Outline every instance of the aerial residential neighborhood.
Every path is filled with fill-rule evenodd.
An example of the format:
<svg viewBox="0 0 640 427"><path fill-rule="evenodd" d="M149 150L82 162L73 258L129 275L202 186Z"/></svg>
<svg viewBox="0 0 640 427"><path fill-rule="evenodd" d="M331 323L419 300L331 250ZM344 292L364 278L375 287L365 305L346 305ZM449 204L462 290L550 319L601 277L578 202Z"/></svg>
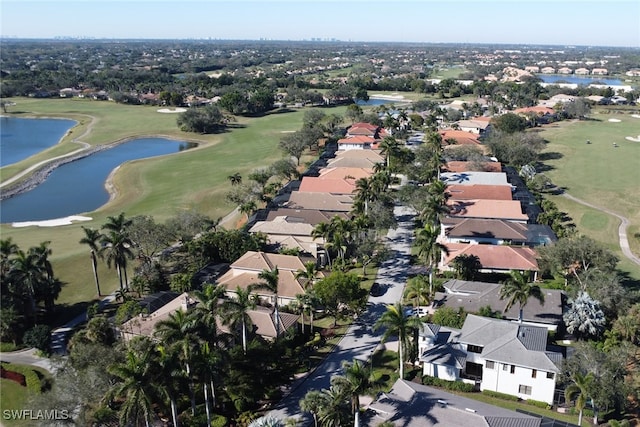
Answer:
<svg viewBox="0 0 640 427"><path fill-rule="evenodd" d="M270 426L612 426L640 425L640 167L640 47L549 43L542 30L536 43L501 39L486 26L475 42L358 41L319 37L272 38L34 37L22 31L47 28L44 22L17 27L5 21L17 34L0 33L1 172L0 191L0 362L0 425L183 426L253 427ZM261 18L294 16L303 5L273 3ZM233 35L236 8L217 1L221 27ZM164 23L159 11L175 5L158 2L149 19ZM401 7L410 23L424 4ZM202 15L213 16L212 5L201 3ZM11 1L6 17L23 8ZM486 9L468 6L489 22ZM373 15L360 9L357 21ZM491 33L497 42L480 42ZM113 3L100 12L109 17Z"/></svg>

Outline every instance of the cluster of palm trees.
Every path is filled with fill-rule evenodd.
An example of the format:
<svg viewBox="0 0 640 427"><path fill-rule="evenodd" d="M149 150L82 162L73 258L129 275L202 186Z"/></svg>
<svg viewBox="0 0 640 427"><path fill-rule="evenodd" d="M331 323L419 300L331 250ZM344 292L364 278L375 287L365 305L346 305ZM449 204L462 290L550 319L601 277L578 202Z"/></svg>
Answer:
<svg viewBox="0 0 640 427"><path fill-rule="evenodd" d="M92 268L97 292L100 297L101 293L99 279L97 268L97 258L104 259L109 268L114 267L117 273L121 292L128 288L128 279L127 272L128 260L134 258L134 243L130 237L128 231L128 227L132 224L132 220L125 217L125 213L121 213L117 216L111 216L107 217L107 222L100 228L105 232L82 226L85 236L78 242L87 245L90 249Z"/></svg>
<svg viewBox="0 0 640 427"><path fill-rule="evenodd" d="M57 299L64 283L55 277L49 258L52 252L48 241L24 251L10 238L0 240L0 270L1 302L2 310L0 334L5 338L18 339L19 335L16 331L23 331L27 325L35 325L37 321L39 303L44 303L45 310L48 314L52 313Z"/></svg>

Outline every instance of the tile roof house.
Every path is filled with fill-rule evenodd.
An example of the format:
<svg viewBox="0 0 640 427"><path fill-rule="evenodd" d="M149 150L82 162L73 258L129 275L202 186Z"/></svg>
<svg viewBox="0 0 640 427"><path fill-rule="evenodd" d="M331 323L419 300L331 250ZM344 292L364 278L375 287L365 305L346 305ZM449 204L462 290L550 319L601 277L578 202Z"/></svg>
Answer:
<svg viewBox="0 0 640 427"><path fill-rule="evenodd" d="M345 179L356 180L362 178L367 178L373 175L373 168L353 167L326 167L321 169L319 173L318 178L325 179Z"/></svg>
<svg viewBox="0 0 640 427"><path fill-rule="evenodd" d="M493 162L485 161L487 162L465 161L449 161L444 165L443 170L445 172L466 172L471 171L494 172L498 173L502 171L502 164L499 162Z"/></svg>
<svg viewBox="0 0 640 427"><path fill-rule="evenodd" d="M511 186L505 185L484 185L480 184L470 185L464 185L452 184L447 186L446 191L451 200L465 200L474 199L497 200L512 200L512 190Z"/></svg>
<svg viewBox="0 0 640 427"><path fill-rule="evenodd" d="M468 132L479 135L483 135L491 125L489 120L485 120L473 118L466 120L461 120L456 123L461 131Z"/></svg>
<svg viewBox="0 0 640 427"><path fill-rule="evenodd" d="M291 220L286 216L277 216L273 220L261 221L257 221L249 230L250 233L264 233L267 237L267 242L272 245L292 249L298 249L305 253L307 253L314 257L318 257L318 246L324 243L323 238L314 239L311 235L315 226L308 223L295 220Z"/></svg>
<svg viewBox="0 0 640 427"><path fill-rule="evenodd" d="M452 145L468 145L479 146L482 144L478 138L478 134L471 132L464 131L460 130L443 130L438 132L442 138L442 142L443 146ZM452 144L449 142L452 141Z"/></svg>
<svg viewBox="0 0 640 427"><path fill-rule="evenodd" d="M306 176L302 178L298 192L327 193L339 195L344 194L353 194L356 190L355 179L343 179L345 178L337 179L326 179L319 177L314 177Z"/></svg>
<svg viewBox="0 0 640 427"><path fill-rule="evenodd" d="M329 212L350 212L353 207L353 196L349 194L332 194L324 192L306 192L294 191L290 193L288 200L283 203L283 207L295 209L316 209Z"/></svg>
<svg viewBox="0 0 640 427"><path fill-rule="evenodd" d="M547 347L547 329L520 323L468 314L462 328L458 333L452 331L445 340L439 338L439 330L429 329L427 334L424 330L419 333L425 336L423 351L420 356L424 374L449 380L454 379L477 384L483 390L489 390L512 395L522 399L530 399L553 403L557 375L560 371L559 366L563 358L562 353ZM449 362L453 359L455 363L444 364L443 361ZM454 355L450 358L444 357L449 353Z"/></svg>
<svg viewBox="0 0 640 427"><path fill-rule="evenodd" d="M485 172L472 172L450 173L444 172L440 174L440 180L450 185L456 184L459 185L472 185L476 184L489 185L502 185L511 186L507 179L506 173L502 172L501 173Z"/></svg>
<svg viewBox="0 0 640 427"><path fill-rule="evenodd" d="M555 114L555 110L552 108L544 106L534 106L530 107L518 108L512 111L516 114L522 115L533 114L538 116L553 115Z"/></svg>
<svg viewBox="0 0 640 427"><path fill-rule="evenodd" d="M385 137L389 135L386 130L378 126L363 122L361 123L355 123L347 129L347 132L345 138L338 140L338 150L369 149L376 148L377 144Z"/></svg>
<svg viewBox="0 0 640 427"><path fill-rule="evenodd" d="M435 292L434 303L436 307L446 306L456 310L461 307L468 313L477 313L483 307L489 306L493 310L499 310L502 314L502 318L513 321L518 321L520 308L517 304L505 312L506 300L500 300L500 291L503 285L495 283L468 281L453 279L443 283L444 292ZM563 310L566 305L564 291L552 289L543 289L544 299L544 305L534 298L530 299L523 309L523 323L546 328L551 331L556 331L558 327L563 321Z"/></svg>
<svg viewBox="0 0 640 427"><path fill-rule="evenodd" d="M449 209L447 216L454 218L471 218L494 219L500 219L517 222L526 223L528 220L528 216L522 212L521 202L512 200L487 200L481 199L455 200L449 199L446 204Z"/></svg>
<svg viewBox="0 0 640 427"><path fill-rule="evenodd" d="M227 289L227 295L234 296L238 288L245 289L251 285L262 282L258 275L264 270L270 270L277 268L279 273L278 292L278 304L282 306L287 305L296 299L296 295L305 293L304 287L305 283L304 279L299 279L295 277L299 270L305 271L305 262L311 261L315 262L315 258L250 251L230 265L230 269L215 281ZM263 289L257 289L252 292L264 300L271 303L275 294Z"/></svg>
<svg viewBox="0 0 640 427"><path fill-rule="evenodd" d="M266 221L271 221L278 217L285 216L289 222L298 222L310 224L314 226L322 222L330 222L334 216L338 216L344 219L349 219L349 215L343 212L330 212L314 209L301 209L279 208L277 209L269 210L265 218Z"/></svg>
<svg viewBox="0 0 640 427"><path fill-rule="evenodd" d="M337 164L338 161L349 160L359 161L362 160L366 160L370 166L345 166L348 167L370 167L372 168L374 164L379 163L384 163L385 159L378 151L372 150L349 150L345 151L340 151L336 152L335 158L329 159L327 167L345 167Z"/></svg>
<svg viewBox="0 0 640 427"><path fill-rule="evenodd" d="M465 243L445 243L444 245L448 251L448 255L443 253L439 268L446 271L453 271L454 269L450 264L458 255L470 255L478 257L482 267L479 272L494 273L507 273L512 270L534 272L534 279L539 269L537 261L538 255L534 249L526 247L499 245L489 245Z"/></svg>
<svg viewBox="0 0 640 427"><path fill-rule="evenodd" d="M541 418L536 417L498 407L457 395L452 394L445 391L404 380L398 379L389 392L381 393L374 402L370 404L368 409L374 412L375 416L368 420L364 420L363 425L374 427L386 421L390 422L394 425L406 427L428 427L436 425L442 427L478 426L489 427L541 427Z"/></svg>
<svg viewBox="0 0 640 427"><path fill-rule="evenodd" d="M338 150L367 150L375 148L377 141L376 139L369 136L359 135L340 139L337 142L338 146Z"/></svg>
<svg viewBox="0 0 640 427"><path fill-rule="evenodd" d="M542 246L550 244L556 240L555 234L548 226L536 224L525 224L517 222L493 219L469 218L447 218L442 219L440 241L448 243L468 243L502 245Z"/></svg>

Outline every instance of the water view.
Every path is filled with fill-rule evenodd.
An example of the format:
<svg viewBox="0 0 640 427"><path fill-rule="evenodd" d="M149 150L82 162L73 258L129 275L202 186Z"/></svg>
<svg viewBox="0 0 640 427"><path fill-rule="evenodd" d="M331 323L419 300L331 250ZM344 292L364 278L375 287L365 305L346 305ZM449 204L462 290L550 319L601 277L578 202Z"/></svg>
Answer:
<svg viewBox="0 0 640 427"><path fill-rule="evenodd" d="M600 84L604 84L608 85L617 86L623 85L622 81L618 79L611 79L599 77L592 77L568 75L536 75L545 83L568 83L581 85Z"/></svg>
<svg viewBox="0 0 640 427"><path fill-rule="evenodd" d="M358 100L356 103L357 105L366 106L373 106L389 104L402 104L408 102L407 100L401 99L389 99L375 98L371 98L367 101L362 100Z"/></svg>
<svg viewBox="0 0 640 427"><path fill-rule="evenodd" d="M110 196L105 188L105 181L113 169L127 161L174 153L190 147L189 143L161 138L140 138L91 155L82 159L63 165L52 172L46 181L29 191L0 202L0 222L4 223L55 219L95 210L107 202Z"/></svg>
<svg viewBox="0 0 640 427"><path fill-rule="evenodd" d="M68 130L69 130L75 125L76 121L65 119L43 119L3 117L0 120L0 167L12 164L21 161L58 143Z"/></svg>

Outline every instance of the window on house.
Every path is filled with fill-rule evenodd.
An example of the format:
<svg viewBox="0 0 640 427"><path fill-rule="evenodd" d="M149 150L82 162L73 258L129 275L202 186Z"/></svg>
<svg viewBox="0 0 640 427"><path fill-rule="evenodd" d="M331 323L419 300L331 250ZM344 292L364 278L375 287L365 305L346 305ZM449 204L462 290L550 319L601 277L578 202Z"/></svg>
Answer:
<svg viewBox="0 0 640 427"><path fill-rule="evenodd" d="M480 346L470 345L471 344L467 345L467 350L468 352L477 353L481 353L483 349L484 348Z"/></svg>
<svg viewBox="0 0 640 427"><path fill-rule="evenodd" d="M519 394L531 395L532 393L532 388L531 386L523 385L519 385Z"/></svg>
<svg viewBox="0 0 640 427"><path fill-rule="evenodd" d="M536 369L532 369L532 373L531 376L532 378L536 378L537 376L537 371Z"/></svg>
<svg viewBox="0 0 640 427"><path fill-rule="evenodd" d="M491 369L491 370L495 369L495 362L493 361L486 361L486 367L487 369Z"/></svg>
<svg viewBox="0 0 640 427"><path fill-rule="evenodd" d="M547 372L546 376L547 378L548 379L549 379L553 380L554 378L554 373L552 372Z"/></svg>
<svg viewBox="0 0 640 427"><path fill-rule="evenodd" d="M502 367L503 371L507 371L509 369L509 365L507 364L503 364Z"/></svg>
<svg viewBox="0 0 640 427"><path fill-rule="evenodd" d="M513 374L515 373L515 365L511 365L510 368L510 373Z"/></svg>

